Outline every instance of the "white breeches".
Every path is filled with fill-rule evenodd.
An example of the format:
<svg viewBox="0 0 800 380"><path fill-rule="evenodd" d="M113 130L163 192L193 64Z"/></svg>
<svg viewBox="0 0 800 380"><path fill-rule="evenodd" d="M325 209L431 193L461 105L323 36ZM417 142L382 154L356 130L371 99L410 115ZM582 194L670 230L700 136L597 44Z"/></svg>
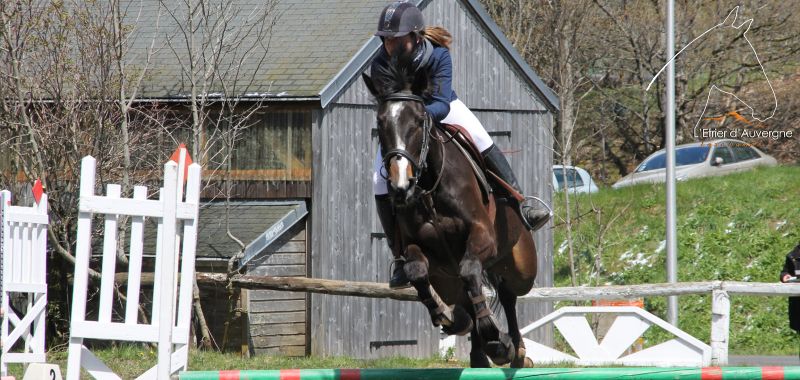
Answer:
<svg viewBox="0 0 800 380"><path fill-rule="evenodd" d="M442 121L443 124L454 124L459 125L466 129L471 136L477 148L482 152L491 147L493 141L480 122L461 100L457 99L450 103L450 110L447 116ZM382 161L383 154L379 146L374 162L373 183L373 190L375 195L383 195L388 193L388 188L387 181L383 178L386 174L381 161ZM379 175L382 172L384 176Z"/></svg>

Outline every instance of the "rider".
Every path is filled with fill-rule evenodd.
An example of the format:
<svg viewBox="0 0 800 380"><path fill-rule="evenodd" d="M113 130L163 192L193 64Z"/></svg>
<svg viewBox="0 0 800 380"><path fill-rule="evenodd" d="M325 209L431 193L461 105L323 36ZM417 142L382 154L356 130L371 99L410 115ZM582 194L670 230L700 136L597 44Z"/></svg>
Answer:
<svg viewBox="0 0 800 380"><path fill-rule="evenodd" d="M370 66L373 79L380 74L379 67L385 67L393 56L411 54L415 70L427 69L433 84L433 92L425 97L425 109L436 122L459 125L465 128L482 154L488 168L500 177L521 194L523 193L508 162L476 117L456 95L451 87L452 79L452 64L449 49L452 37L448 31L441 27L426 27L421 11L414 5L405 1L395 1L384 8L380 16L376 34L383 40L383 47ZM386 235L387 242L394 256L394 268L389 284L391 288L400 288L410 286L402 266L404 259L398 247L393 247L395 235L394 218L386 180L379 174L382 167L382 153L379 148L374 164L373 186L379 218ZM521 211L524 221L533 230L537 230L551 218L549 212L524 206Z"/></svg>

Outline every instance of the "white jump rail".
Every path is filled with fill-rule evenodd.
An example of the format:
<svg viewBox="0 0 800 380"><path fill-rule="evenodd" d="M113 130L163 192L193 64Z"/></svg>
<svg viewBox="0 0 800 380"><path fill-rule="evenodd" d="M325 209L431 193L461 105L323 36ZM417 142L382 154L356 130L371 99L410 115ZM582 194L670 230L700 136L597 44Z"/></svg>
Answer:
<svg viewBox="0 0 800 380"><path fill-rule="evenodd" d="M518 298L518 302L566 301L617 300L646 297L652 297L676 295L696 295L711 294L712 310L711 333L710 341L711 351L710 364L717 366L726 365L728 361L728 353L731 295L762 296L775 296L779 297L800 296L800 284L763 283L714 281L712 282L697 282L654 284L646 284L619 286L542 288L534 289L526 295ZM596 311L601 308L585 308L587 313L592 309Z"/></svg>
<svg viewBox="0 0 800 380"><path fill-rule="evenodd" d="M201 167L195 163L189 166L185 200L183 200L184 148L179 165L171 161L164 165L164 183L158 200L147 200L147 187L135 186L132 199L120 198L120 185L108 184L105 196L95 195L95 159L89 155L82 160L74 287L67 375L67 380L79 380L82 367L95 379L121 379L83 345L85 339L111 340L158 343L157 364L138 378L166 380L173 374L186 369L188 358L189 331L196 245ZM143 324L138 321L139 296L145 218L154 218L157 222L156 261L151 324ZM119 216L130 216L130 237L127 293L124 320L112 319ZM87 320L86 310L91 250L92 220L94 215L104 215L104 230L98 315L97 319ZM180 271L180 286L177 284Z"/></svg>
<svg viewBox="0 0 800 380"><path fill-rule="evenodd" d="M45 348L45 325L47 294L46 274L47 228L48 222L46 194L42 194L39 202L30 207L11 206L11 193L5 189L0 193L2 240L1 252L2 260L2 307L3 311L1 341L2 339L2 355L0 355L0 375L7 376L7 363L33 363L46 361ZM19 316L11 306L12 294L23 298L24 302ZM18 350L12 350L20 338L25 341Z"/></svg>

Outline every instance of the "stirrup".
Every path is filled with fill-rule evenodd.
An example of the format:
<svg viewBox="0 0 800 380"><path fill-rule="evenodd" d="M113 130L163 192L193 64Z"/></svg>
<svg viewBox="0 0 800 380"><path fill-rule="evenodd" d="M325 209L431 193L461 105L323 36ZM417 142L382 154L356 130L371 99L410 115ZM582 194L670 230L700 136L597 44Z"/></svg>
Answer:
<svg viewBox="0 0 800 380"><path fill-rule="evenodd" d="M524 208L528 200L534 200L540 203L547 209L548 213L548 220L552 218L554 214L551 207L544 201L541 198L533 196L525 196L523 202L519 202L518 207L519 205L519 212L520 218L525 226L530 231L534 230L534 226L530 225L525 217Z"/></svg>

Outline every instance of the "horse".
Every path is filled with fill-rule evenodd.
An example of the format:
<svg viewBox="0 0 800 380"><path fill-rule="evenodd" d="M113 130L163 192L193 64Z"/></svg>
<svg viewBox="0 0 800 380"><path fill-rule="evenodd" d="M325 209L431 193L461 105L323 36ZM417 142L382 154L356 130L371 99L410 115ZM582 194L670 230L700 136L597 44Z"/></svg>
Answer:
<svg viewBox="0 0 800 380"><path fill-rule="evenodd" d="M490 367L487 355L497 366L510 363L511 367L533 366L525 354L525 348L519 329L516 313L517 297L528 293L533 286L537 271L537 257L534 241L515 211L516 199L495 197L481 188L466 156L462 154L454 141L439 128L425 111L422 95L428 88L428 75L424 70L414 71L409 65L395 59L388 66L383 76L389 80L375 80L362 73L363 82L377 101L378 134L401 246L406 256L404 269L422 304L427 308L434 326L440 326L446 334L471 335L470 367ZM507 319L508 333L500 330L483 293L483 281L493 288Z"/></svg>
<svg viewBox="0 0 800 380"><path fill-rule="evenodd" d="M710 120L725 121L726 115L732 115L738 119L744 115L749 115L750 121L744 120L747 125L753 120L763 122L773 117L777 110L777 96L754 47L747 35L753 21L752 17L738 23L739 6L735 6L723 20L695 38L674 55L655 75L645 90L649 90L658 77L666 68L668 64L687 51L698 50L704 45L709 45L713 48L711 52L716 55L727 54L731 56L722 58L738 61L743 69L753 70L753 72L737 72L739 76L762 82L766 84L771 92L771 97L766 103L764 99L753 99L752 96L760 96L760 91L756 91L752 88L744 89L734 80L731 84L732 73L726 72L717 73L713 71L707 74L709 82L703 86L697 94L705 93L706 100L702 110L694 125L693 134L696 139L700 137L698 131L702 126L703 121ZM715 113L713 117L707 115L712 112L716 112L714 103L729 103L735 99L736 104L742 109ZM708 57L692 57L694 63L704 67L710 62ZM719 46L719 42L724 42L727 46ZM716 67L712 65L707 69L712 70Z"/></svg>

